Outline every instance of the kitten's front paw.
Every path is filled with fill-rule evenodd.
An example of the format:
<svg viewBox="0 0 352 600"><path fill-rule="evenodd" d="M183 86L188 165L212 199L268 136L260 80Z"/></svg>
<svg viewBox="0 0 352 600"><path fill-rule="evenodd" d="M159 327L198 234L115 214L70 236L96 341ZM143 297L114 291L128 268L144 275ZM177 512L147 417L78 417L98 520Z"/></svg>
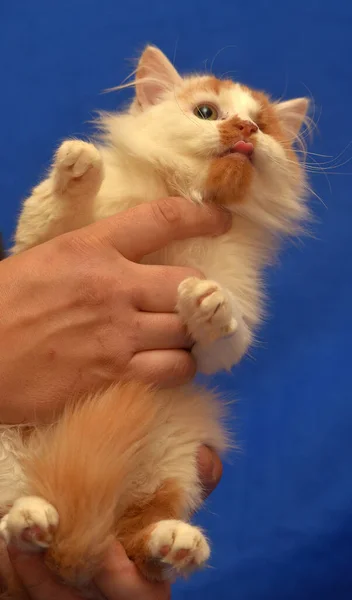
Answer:
<svg viewBox="0 0 352 600"><path fill-rule="evenodd" d="M160 521L156 524L151 534L149 542L149 548L152 558L158 560L167 567L169 567L179 575L186 575L203 565L208 559L210 555L210 549L207 541L202 531L198 528L182 521L169 519Z"/></svg>
<svg viewBox="0 0 352 600"><path fill-rule="evenodd" d="M78 140L66 140L59 148L55 156L54 169L54 181L56 191L73 193L82 192L82 186L89 188L91 193L96 192L100 185L103 177L103 165L101 156L99 151L93 144Z"/></svg>
<svg viewBox="0 0 352 600"><path fill-rule="evenodd" d="M21 497L16 501L8 513L3 518L0 523L0 534L7 544L12 543L23 549L33 551L48 548L50 545L59 522L59 517L55 508L43 499L35 496Z"/></svg>
<svg viewBox="0 0 352 600"><path fill-rule="evenodd" d="M233 316L232 303L229 294L220 285L213 281L209 280L203 280L193 277L185 280L181 283L178 289L178 296L177 309L183 322L186 324L188 331L195 341L205 344L211 343L218 339L232 334L237 330L238 324L236 320Z"/></svg>

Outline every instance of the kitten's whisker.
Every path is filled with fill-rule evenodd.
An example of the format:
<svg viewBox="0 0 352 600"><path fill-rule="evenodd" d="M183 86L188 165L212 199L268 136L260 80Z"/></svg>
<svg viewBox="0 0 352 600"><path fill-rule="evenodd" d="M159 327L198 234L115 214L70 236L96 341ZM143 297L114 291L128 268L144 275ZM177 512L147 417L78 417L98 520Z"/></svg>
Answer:
<svg viewBox="0 0 352 600"><path fill-rule="evenodd" d="M214 72L213 71L213 69L214 63L216 59L225 49L232 48L237 48L237 45L230 45L232 44L220 48L213 58L210 67L210 73Z"/></svg>

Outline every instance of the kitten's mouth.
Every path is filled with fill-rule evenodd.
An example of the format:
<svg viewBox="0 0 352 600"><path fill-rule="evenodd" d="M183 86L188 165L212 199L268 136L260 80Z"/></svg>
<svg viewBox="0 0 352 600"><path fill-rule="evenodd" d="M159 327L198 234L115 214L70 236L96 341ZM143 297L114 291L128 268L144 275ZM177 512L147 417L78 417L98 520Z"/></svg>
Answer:
<svg viewBox="0 0 352 600"><path fill-rule="evenodd" d="M239 154L251 159L254 151L254 146L252 143L242 140L237 142L232 146L220 154L220 157L223 157L233 155L237 155Z"/></svg>

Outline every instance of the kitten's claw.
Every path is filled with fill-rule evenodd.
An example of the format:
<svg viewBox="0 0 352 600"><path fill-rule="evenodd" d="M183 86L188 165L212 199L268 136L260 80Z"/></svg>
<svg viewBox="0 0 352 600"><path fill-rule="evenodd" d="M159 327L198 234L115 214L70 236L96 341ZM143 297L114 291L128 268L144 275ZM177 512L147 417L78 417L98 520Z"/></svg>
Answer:
<svg viewBox="0 0 352 600"><path fill-rule="evenodd" d="M228 293L219 285L213 281L200 279L193 277L185 280L181 283L178 289L178 296L177 309L183 322L187 325L188 331L195 341L208 344L220 338L228 336L236 332L238 326L238 322L233 316L231 299Z"/></svg>
<svg viewBox="0 0 352 600"><path fill-rule="evenodd" d="M50 545L59 522L59 517L55 508L43 499L35 496L21 497L16 501L10 510L3 518L0 523L0 534L7 544L12 543L20 548L33 551L48 548Z"/></svg>

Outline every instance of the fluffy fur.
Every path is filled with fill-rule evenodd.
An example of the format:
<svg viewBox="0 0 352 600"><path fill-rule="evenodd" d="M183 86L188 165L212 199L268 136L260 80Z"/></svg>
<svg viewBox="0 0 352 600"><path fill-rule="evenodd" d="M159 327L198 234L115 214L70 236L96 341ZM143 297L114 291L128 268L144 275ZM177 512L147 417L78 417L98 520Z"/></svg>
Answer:
<svg viewBox="0 0 352 600"><path fill-rule="evenodd" d="M101 115L101 143L93 144L71 139L60 145L48 176L25 201L17 229L13 253L17 253L53 237L141 203L165 196L182 195L194 202L213 202L227 206L233 213L233 228L222 237L179 241L143 260L149 263L192 266L202 271L207 279L190 278L180 284L176 308L196 342L193 349L200 371L211 373L234 366L248 350L262 314L262 271L271 259L280 235L295 233L306 215L304 170L294 150L309 104L304 98L277 103L271 101L267 95L231 81L222 81L210 75L181 77L160 50L148 46L139 62L134 83L136 94L132 104L126 112ZM36 429L25 436L21 430L4 428L0 456L0 505L5 515L0 526L5 541L13 540L29 548L47 548L47 561L67 581L82 585L88 581L100 563L110 536L117 536L147 576L160 579L173 572L184 574L207 560L210 551L203 533L185 522L201 501L201 489L196 470L196 451L203 442L220 452L227 446L217 399L207 391L188 388L172 391L157 391L129 383L82 402L71 404L62 419L50 429ZM199 118L199 107L210 109L211 119Z"/></svg>
<svg viewBox="0 0 352 600"><path fill-rule="evenodd" d="M196 456L200 444L205 444L223 453L228 443L223 425L223 406L212 393L190 387L167 391L157 391L137 383L126 383L85 400L70 404L58 422L50 427L37 428L29 435L22 435L20 429L13 429L3 458L13 466L0 481L0 504L5 512L9 503L12 507L1 522L0 529L6 542L11 541L28 550L47 548L46 561L65 581L84 589L100 565L112 536L117 537L123 544L128 554L149 578L162 579L175 574L185 576L209 557L209 548L205 537L199 529L190 525L178 548L172 547L178 531L183 529L192 512L201 505L202 491L197 472ZM11 597L21 598L20 591L12 580ZM21 484L18 478L18 468L22 471ZM9 498L8 489L16 492Z"/></svg>

